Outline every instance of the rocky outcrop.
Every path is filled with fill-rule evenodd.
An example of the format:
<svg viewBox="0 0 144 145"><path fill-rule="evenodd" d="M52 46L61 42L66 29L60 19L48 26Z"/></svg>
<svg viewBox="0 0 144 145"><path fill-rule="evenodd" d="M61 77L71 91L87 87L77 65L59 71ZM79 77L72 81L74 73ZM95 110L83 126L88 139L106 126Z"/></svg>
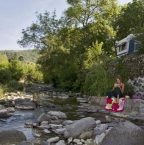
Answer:
<svg viewBox="0 0 144 145"><path fill-rule="evenodd" d="M1 131L0 134L0 144L3 145L10 144L14 144L24 141L26 141L26 137L25 136L21 131L15 130L4 130L6 131Z"/></svg>
<svg viewBox="0 0 144 145"><path fill-rule="evenodd" d="M127 122L122 122L117 125L117 126L110 130L110 131L103 140L101 144L102 145L143 145L144 143L144 130L143 130L137 126L130 122L126 121Z"/></svg>

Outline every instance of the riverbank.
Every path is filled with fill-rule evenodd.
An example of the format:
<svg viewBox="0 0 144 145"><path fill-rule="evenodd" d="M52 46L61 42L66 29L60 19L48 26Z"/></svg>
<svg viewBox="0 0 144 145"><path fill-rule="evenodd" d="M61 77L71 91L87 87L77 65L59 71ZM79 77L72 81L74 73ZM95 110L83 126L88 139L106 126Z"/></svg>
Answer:
<svg viewBox="0 0 144 145"><path fill-rule="evenodd" d="M141 127L138 126L128 121L132 121L133 120L121 115L123 113L116 113L114 118L114 113L106 112L108 111L103 110L105 101L104 103L105 98L91 97L84 96L82 99L79 94L65 93L64 92L52 91L47 85L47 89L40 89L43 91L39 91L39 97L34 94L30 92L24 93L20 92L14 93L10 93L5 96L6 100L0 100L1 106L0 112L5 111L10 111L10 116L2 117L2 112L0 119L0 136L3 136L3 140L1 140L0 144L6 144L10 145L14 144L19 145L45 145L50 143L54 145L80 144L93 145L91 144L100 145L98 144L105 145L106 141L108 145L112 145L113 140L120 142L121 138L116 136L113 139L113 135L115 131L119 134L123 131L127 136L133 127L133 132L140 134L139 142L140 143L136 145L142 145L143 140L141 137L143 134L144 130L142 130L143 126L143 122L140 123ZM10 138L8 138L4 130L8 130L11 135L18 133L14 130L20 131L23 134L21 140L15 139L16 143ZM133 137L133 142L137 142L137 138L134 135L136 134L131 134L131 137ZM125 143L129 143L130 139L125 137Z"/></svg>

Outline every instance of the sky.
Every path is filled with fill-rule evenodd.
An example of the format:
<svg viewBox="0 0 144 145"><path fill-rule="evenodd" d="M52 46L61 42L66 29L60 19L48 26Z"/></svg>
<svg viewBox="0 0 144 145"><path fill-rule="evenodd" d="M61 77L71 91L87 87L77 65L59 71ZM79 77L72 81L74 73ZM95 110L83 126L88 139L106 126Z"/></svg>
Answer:
<svg viewBox="0 0 144 145"><path fill-rule="evenodd" d="M36 21L36 17L35 12L42 13L43 13L47 10L49 12L53 12L55 9L58 17L60 17L63 11L67 9L68 5L67 6L66 0L0 0L0 50L19 50L24 49L17 44L17 40L21 38L22 36L21 31L22 33L22 30L31 25L31 23ZM131 0L119 0L119 4L123 4L133 1Z"/></svg>

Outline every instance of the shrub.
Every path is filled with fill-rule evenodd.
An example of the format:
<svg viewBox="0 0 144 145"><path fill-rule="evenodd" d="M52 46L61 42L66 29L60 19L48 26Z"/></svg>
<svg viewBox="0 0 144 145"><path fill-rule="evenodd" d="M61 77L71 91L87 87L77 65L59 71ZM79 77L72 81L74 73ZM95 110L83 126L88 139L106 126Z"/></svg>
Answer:
<svg viewBox="0 0 144 145"><path fill-rule="evenodd" d="M23 91L24 87L24 84L20 83L19 82L15 80L11 80L11 82L10 80L7 86L10 91L16 91L14 90Z"/></svg>
<svg viewBox="0 0 144 145"><path fill-rule="evenodd" d="M107 68L106 69L105 64L98 64L100 65L96 65L91 68L89 72L86 76L84 88L85 92L87 92L88 93L89 91L89 95L94 95L101 96L105 95L106 91L110 89L112 87L114 80L114 78L109 78Z"/></svg>
<svg viewBox="0 0 144 145"><path fill-rule="evenodd" d="M3 93L4 93L2 86L0 86L0 98L3 97Z"/></svg>

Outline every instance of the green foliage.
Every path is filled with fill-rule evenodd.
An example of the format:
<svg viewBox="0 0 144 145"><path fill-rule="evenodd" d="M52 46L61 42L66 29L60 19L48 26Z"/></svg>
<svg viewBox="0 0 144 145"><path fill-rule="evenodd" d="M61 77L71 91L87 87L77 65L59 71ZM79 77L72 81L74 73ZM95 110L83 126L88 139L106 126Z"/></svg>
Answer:
<svg viewBox="0 0 144 145"><path fill-rule="evenodd" d="M12 75L9 69L6 69L0 68L0 82L3 84L7 83L10 79L11 81Z"/></svg>
<svg viewBox="0 0 144 145"><path fill-rule="evenodd" d="M116 31L117 31L117 35L116 36L117 40L120 40L124 38L128 35L130 34L134 34L141 33L142 30L144 26L143 15L144 17L144 1L142 0L133 0L132 2L127 4L128 5L122 6L121 11L117 17L113 24Z"/></svg>
<svg viewBox="0 0 144 145"><path fill-rule="evenodd" d="M4 94L2 86L0 84L0 98L4 97L3 96L3 92Z"/></svg>
<svg viewBox="0 0 144 145"><path fill-rule="evenodd" d="M42 82L43 80L43 76L39 69L39 66L35 64L27 64L26 67L26 74L25 75L27 79L27 81L28 81L32 82L30 81L35 82L33 81L38 82Z"/></svg>
<svg viewBox="0 0 144 145"><path fill-rule="evenodd" d="M15 80L13 80L9 81L9 83L7 85L7 86L9 89L9 91L16 91L14 90L23 91L24 89L24 84L23 83L19 83L19 82Z"/></svg>
<svg viewBox="0 0 144 145"><path fill-rule="evenodd" d="M12 79L19 81L21 77L22 78L24 75L24 65L22 65L20 61L16 60L11 60L9 64L9 69L12 75Z"/></svg>
<svg viewBox="0 0 144 145"><path fill-rule="evenodd" d="M37 50L0 50L0 63L1 61L2 63L1 59L2 60L5 62L4 60L7 59L7 61L10 60L8 61L12 60L17 59L21 61L26 64L26 63L33 62L31 63L36 63L37 60L39 56L39 51ZM1 55L3 55L6 57L1 57Z"/></svg>
<svg viewBox="0 0 144 145"><path fill-rule="evenodd" d="M114 83L115 79L109 75L106 65L107 64L101 63L103 64L94 65L89 71L86 76L85 82L84 89L86 93L90 93L88 94L90 95L105 96L107 90L111 90Z"/></svg>

